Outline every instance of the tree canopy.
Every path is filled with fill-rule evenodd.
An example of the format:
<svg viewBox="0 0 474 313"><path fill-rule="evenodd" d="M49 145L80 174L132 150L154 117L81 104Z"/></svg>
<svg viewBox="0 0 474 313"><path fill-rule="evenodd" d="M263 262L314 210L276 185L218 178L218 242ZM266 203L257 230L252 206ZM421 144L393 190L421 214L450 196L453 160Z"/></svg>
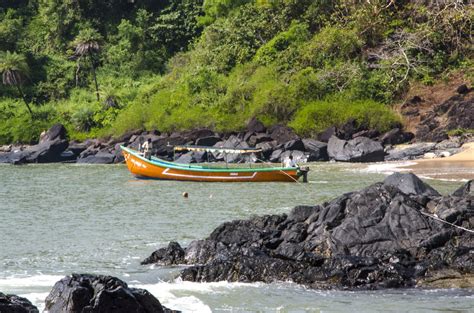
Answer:
<svg viewBox="0 0 474 313"><path fill-rule="evenodd" d="M413 84L432 84L457 71L473 78L473 8L464 2L318 0L140 0L76 0L0 1L0 50L2 57L17 65L3 65L4 83L0 89L0 143L15 140L34 140L37 128L61 121L76 139L98 136L116 135L131 129L143 128L169 131L199 127L209 127L223 132L241 129L247 120L255 116L267 124L283 123L306 135L312 135L333 124L343 123L351 113L359 123L368 123L383 130L400 121L390 105L399 101ZM24 93L23 98L37 113L38 123L26 123L17 100L19 92Z"/></svg>

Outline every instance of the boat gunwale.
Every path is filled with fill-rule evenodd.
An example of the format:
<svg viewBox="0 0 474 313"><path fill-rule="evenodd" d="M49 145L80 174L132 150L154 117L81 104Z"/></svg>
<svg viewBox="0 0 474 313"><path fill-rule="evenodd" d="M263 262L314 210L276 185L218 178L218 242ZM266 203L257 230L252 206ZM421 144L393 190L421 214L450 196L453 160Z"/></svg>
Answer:
<svg viewBox="0 0 474 313"><path fill-rule="evenodd" d="M260 172L283 171L283 172L290 171L294 171L300 169L297 167L281 167L259 168L213 168L193 165L189 165L167 161L161 159L156 157L150 160L140 155L134 150L121 145L120 148L124 151L136 157L145 162L156 166L163 167L171 168L181 170L186 170L200 172L215 172L219 173L240 172Z"/></svg>

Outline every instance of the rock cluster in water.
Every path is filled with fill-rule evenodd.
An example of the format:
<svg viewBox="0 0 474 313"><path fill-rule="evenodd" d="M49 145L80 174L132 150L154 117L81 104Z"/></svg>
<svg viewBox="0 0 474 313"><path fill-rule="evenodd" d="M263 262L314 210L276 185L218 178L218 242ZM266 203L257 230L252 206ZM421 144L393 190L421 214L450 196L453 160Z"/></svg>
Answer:
<svg viewBox="0 0 474 313"><path fill-rule="evenodd" d="M87 312L114 313L179 313L179 311L171 310L161 305L158 299L157 299L145 289L131 288L124 282L116 277L99 275L81 274L73 274L70 276L66 276L55 284L45 301L45 312L52 313L83 313ZM5 295L0 292L0 313L38 313L38 309L34 306L27 299L12 295Z"/></svg>
<svg viewBox="0 0 474 313"><path fill-rule="evenodd" d="M3 313L39 313L38 309L28 300L24 298L14 295L9 295L11 294L6 295L0 292L0 312Z"/></svg>
<svg viewBox="0 0 474 313"><path fill-rule="evenodd" d="M151 313L174 312L162 306L159 301L151 294L147 290L128 287L126 283L117 278L109 276L81 274L73 274L62 279L56 283L45 301L45 311L52 313L95 312L103 312L126 313L132 312L143 313Z"/></svg>
<svg viewBox="0 0 474 313"><path fill-rule="evenodd" d="M316 288L335 288L364 289L421 286L452 287L474 286L474 234L438 221L436 217L451 223L474 230L474 182L470 181L451 195L444 196L412 174L396 174L386 177L384 182L374 184L360 191L345 194L331 201L314 206L297 206L289 214L260 216L250 219L227 222L216 228L207 239L192 242L184 249L177 242L171 242L168 247L157 250L141 263L145 264L156 263L164 265L190 264L179 274L183 280L205 282L225 280L229 281L256 282L290 281Z"/></svg>

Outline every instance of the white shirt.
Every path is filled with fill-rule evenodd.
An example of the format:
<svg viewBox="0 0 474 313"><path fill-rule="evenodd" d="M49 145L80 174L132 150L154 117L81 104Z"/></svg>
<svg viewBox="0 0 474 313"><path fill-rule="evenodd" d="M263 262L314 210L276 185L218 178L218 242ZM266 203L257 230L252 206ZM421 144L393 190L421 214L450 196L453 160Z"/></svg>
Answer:
<svg viewBox="0 0 474 313"><path fill-rule="evenodd" d="M148 152L149 150L149 145L148 141L146 141L142 144L142 148L143 152Z"/></svg>
<svg viewBox="0 0 474 313"><path fill-rule="evenodd" d="M287 158L288 159L285 159L284 163L284 167L297 167L297 165L295 161L293 160L295 159L291 159Z"/></svg>

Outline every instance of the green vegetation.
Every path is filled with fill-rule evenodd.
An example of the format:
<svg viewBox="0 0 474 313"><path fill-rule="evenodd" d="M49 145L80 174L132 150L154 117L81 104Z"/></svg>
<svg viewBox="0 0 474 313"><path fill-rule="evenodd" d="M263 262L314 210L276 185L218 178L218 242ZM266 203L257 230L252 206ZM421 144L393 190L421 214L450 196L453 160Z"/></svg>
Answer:
<svg viewBox="0 0 474 313"><path fill-rule="evenodd" d="M473 135L474 133L474 129L470 129L458 128L459 129L454 129L450 131L448 131L448 135L453 136L471 135Z"/></svg>
<svg viewBox="0 0 474 313"><path fill-rule="evenodd" d="M241 130L249 118L256 116L268 125L278 123L287 124L302 135L313 135L331 125L340 124L351 118L383 131L400 121L390 105L400 99L413 82L431 84L460 68L472 75L472 61L473 51L472 32L474 8L460 3L433 4L428 6L413 1L285 0L180 0L150 1L49 0L35 1L20 0L16 1L0 1L0 68L4 81L0 88L0 144L12 142L33 142L45 128L56 122L63 122L73 139L120 134L128 130L142 128L169 131L201 127L209 127L220 131Z"/></svg>

